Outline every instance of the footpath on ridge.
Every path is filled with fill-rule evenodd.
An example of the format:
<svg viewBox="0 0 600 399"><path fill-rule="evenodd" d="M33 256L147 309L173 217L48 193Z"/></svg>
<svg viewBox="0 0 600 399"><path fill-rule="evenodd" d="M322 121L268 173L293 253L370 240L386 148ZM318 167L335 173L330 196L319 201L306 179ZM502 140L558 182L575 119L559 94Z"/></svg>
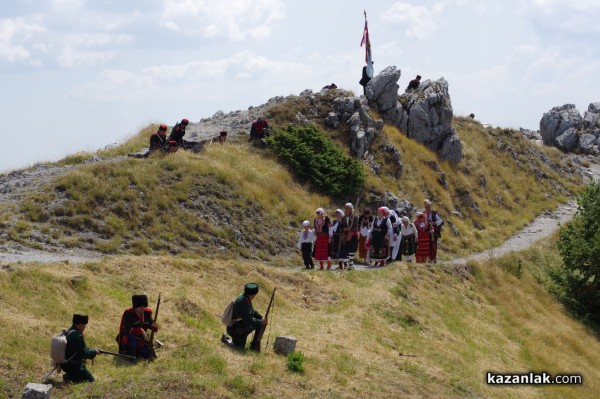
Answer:
<svg viewBox="0 0 600 399"><path fill-rule="evenodd" d="M517 251L525 249L535 242L551 235L558 229L559 223L565 223L573 217L577 210L577 205L574 199L552 211L548 211L538 216L527 226L498 247L464 257L441 262L440 263L455 265L462 264L472 260L483 260L503 255L512 251ZM12 172L0 177L0 203L8 205L16 205L29 192L35 191L50 181L54 177L70 171L78 166L56 166L38 165L28 170ZM5 270L10 270L10 264L20 262L24 263L35 262L45 263L66 262L81 263L98 260L106 256L102 253L78 249L57 249L53 251L47 251L25 247L18 243L8 243L0 246L0 267ZM600 164L593 164L587 169L590 178L600 181ZM374 268L355 263L355 270L370 270ZM332 270L337 266L333 265Z"/></svg>

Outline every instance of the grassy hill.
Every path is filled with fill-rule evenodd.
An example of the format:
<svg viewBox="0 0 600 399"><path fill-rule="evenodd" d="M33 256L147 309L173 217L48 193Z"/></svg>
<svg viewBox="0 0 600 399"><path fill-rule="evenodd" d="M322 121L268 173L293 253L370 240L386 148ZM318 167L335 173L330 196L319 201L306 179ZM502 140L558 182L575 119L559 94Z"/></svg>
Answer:
<svg viewBox="0 0 600 399"><path fill-rule="evenodd" d="M244 260L221 261L164 257L118 257L81 266L69 264L15 266L16 271L0 273L0 321L6 328L0 336L0 397L17 397L27 381L38 381L48 368L48 343L51 333L67 326L73 311L87 311L91 318L86 334L88 345L114 351L120 313L129 305L131 292L148 292L153 303L160 291L163 297L160 317L163 328L157 335L165 344L156 363L129 365L101 355L90 368L98 382L74 386L57 385L52 397L89 398L181 397L240 398L344 398L349 397L398 398L442 397L451 398L590 398L600 392L600 344L592 333L570 318L535 278L536 269L529 263L544 259L552 248L539 246L519 256L525 265L517 275L514 268L515 255L482 264L429 268L401 263L373 272L328 273L294 272ZM292 335L298 338L298 348L304 355L305 374L288 372L285 358L265 349L261 354L233 352L220 343L220 313L230 299L239 293L246 281L257 281L262 288L254 304L263 313L272 289L277 286L277 296L271 319L270 342L278 335ZM496 387L485 384L485 371L514 372L582 373L583 386Z"/></svg>

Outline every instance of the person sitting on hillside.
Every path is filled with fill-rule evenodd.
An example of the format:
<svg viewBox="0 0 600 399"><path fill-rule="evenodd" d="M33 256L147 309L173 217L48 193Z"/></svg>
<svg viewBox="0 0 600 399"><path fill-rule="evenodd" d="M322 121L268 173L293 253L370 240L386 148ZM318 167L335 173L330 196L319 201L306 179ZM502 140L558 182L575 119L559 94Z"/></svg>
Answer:
<svg viewBox="0 0 600 399"><path fill-rule="evenodd" d="M250 132L250 136L249 140L252 144L257 145L264 145L264 140L263 142L264 137L268 135L269 126L267 120L262 117L258 117L256 121L252 123Z"/></svg>
<svg viewBox="0 0 600 399"><path fill-rule="evenodd" d="M186 127L187 127L189 123L189 119L182 119L181 122L177 123L173 128L168 138L169 142L171 140L176 142L177 146L182 147L183 147L183 138L185 134Z"/></svg>
<svg viewBox="0 0 600 399"><path fill-rule="evenodd" d="M61 364L61 368L65 373L63 377L63 381L76 383L83 382L92 382L96 380L86 367L85 359L94 359L99 352L95 349L87 348L83 334L87 326L89 320L88 315L74 314L72 318L72 325L68 331L66 338L65 358L69 359L67 363Z"/></svg>
<svg viewBox="0 0 600 399"><path fill-rule="evenodd" d="M158 130L150 136L149 153L154 152L158 150L164 149L167 143L167 138L166 134L167 130L167 125L161 124Z"/></svg>
<svg viewBox="0 0 600 399"><path fill-rule="evenodd" d="M146 330L158 331L159 327L157 323L152 320L152 311L148 306L148 299L146 295L132 295L132 307L124 311L122 316L117 340L119 344L119 353L127 354L138 358L149 359L151 354L149 344L149 338Z"/></svg>
<svg viewBox="0 0 600 399"><path fill-rule="evenodd" d="M227 334L222 334L221 341L231 347L238 349L245 349L247 338L249 334L255 331L255 336L262 327L268 325L268 320L253 308L252 301L259 292L259 286L255 283L247 283L244 287L244 293L240 294L234 301L232 319L234 321L233 325L227 327ZM250 347L251 350L260 350L253 341Z"/></svg>
<svg viewBox="0 0 600 399"><path fill-rule="evenodd" d="M406 92L408 92L416 89L419 87L421 79L421 75L417 75L416 78L410 81L405 91Z"/></svg>

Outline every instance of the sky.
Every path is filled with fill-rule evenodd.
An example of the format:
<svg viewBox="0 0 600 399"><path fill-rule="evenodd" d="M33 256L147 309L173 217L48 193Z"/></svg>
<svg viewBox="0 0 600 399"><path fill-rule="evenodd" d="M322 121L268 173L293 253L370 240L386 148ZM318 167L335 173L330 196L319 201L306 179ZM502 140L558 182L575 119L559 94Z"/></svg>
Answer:
<svg viewBox="0 0 600 399"><path fill-rule="evenodd" d="M0 173L59 158L81 151L93 151L126 139L151 123L173 124L184 117L194 122L220 111L225 113L262 104L272 97L299 93L306 89L317 91L329 82L359 94L363 92L359 82L364 61L364 47L360 48L366 10L376 74L386 66L396 66L402 73L399 83L401 91L417 73L425 79L447 79L455 116L474 113L478 121L502 127L538 129L542 115L556 105L575 104L582 114L591 102L600 102L600 0L504 0L498 1L462 0L401 1L313 0L292 1L277 0L0 0L0 110L5 139L0 149Z"/></svg>

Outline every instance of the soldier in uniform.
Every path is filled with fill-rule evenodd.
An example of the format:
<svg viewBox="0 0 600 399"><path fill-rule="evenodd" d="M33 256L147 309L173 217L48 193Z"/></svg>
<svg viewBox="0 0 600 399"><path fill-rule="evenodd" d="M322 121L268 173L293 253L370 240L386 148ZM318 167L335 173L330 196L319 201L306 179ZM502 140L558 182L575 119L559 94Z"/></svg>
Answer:
<svg viewBox="0 0 600 399"><path fill-rule="evenodd" d="M65 373L62 379L66 382L71 382L75 383L84 382L92 382L96 380L85 365L85 359L94 359L98 353L97 349L87 348L83 334L87 326L89 320L88 315L74 314L72 320L72 325L68 331L66 338L67 342L65 353L65 358L70 360L66 363L60 366Z"/></svg>
<svg viewBox="0 0 600 399"><path fill-rule="evenodd" d="M244 293L238 296L234 302L232 320L234 320L233 325L227 327L227 332L231 337L230 339L226 334L222 334L221 341L228 345L237 349L245 349L247 338L249 334L255 331L255 338L260 329L268 324L268 320L253 308L252 301L258 293L260 287L255 283L247 283L244 287ZM250 346L250 350L258 350L253 346L254 340Z"/></svg>
<svg viewBox="0 0 600 399"><path fill-rule="evenodd" d="M148 299L146 295L132 295L132 307L124 311L121 320L119 332L117 339L119 343L119 352L125 354L139 358L148 359L150 356L149 337L146 331L150 329L156 332L159 328L158 324L152 320L152 311L148 306Z"/></svg>
<svg viewBox="0 0 600 399"><path fill-rule="evenodd" d="M165 124L161 124L158 129L156 133L152 134L150 138L150 142L149 151L152 152L163 149L167 143L167 138L166 134L167 130L167 126Z"/></svg>
<svg viewBox="0 0 600 399"><path fill-rule="evenodd" d="M183 138L186 132L185 131L189 123L189 119L182 119L181 122L177 123L173 128L168 138L168 141L175 141L178 147L183 147Z"/></svg>

